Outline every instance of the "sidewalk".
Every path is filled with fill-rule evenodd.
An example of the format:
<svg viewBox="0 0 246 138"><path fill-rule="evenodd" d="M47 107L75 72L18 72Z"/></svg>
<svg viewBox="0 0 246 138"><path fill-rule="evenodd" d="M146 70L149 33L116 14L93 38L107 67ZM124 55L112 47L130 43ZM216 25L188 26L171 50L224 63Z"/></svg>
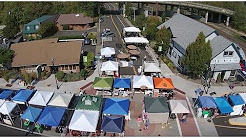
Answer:
<svg viewBox="0 0 246 138"><path fill-rule="evenodd" d="M95 77L98 77L99 75L98 69L99 67L98 65L97 67L92 75L86 78L86 80L82 80L74 82L58 82L59 89L57 91L56 85L55 74L53 74L48 78L46 80L40 81L38 83L34 85L35 87L35 89L44 91L61 92L65 92L78 93L80 92L80 88L89 83L90 82L94 82ZM19 80L16 80L12 85L13 86L8 88L12 89L21 89L18 84ZM8 84L3 78L0 78L0 87L5 88L6 88L5 85ZM50 84L50 86L49 87L46 85ZM9 80L9 84L11 81L13 80Z"/></svg>

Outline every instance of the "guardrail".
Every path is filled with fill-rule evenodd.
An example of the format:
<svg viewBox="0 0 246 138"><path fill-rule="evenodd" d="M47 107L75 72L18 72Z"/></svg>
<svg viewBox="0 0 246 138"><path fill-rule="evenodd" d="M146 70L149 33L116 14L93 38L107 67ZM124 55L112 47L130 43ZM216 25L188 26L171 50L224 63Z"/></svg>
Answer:
<svg viewBox="0 0 246 138"><path fill-rule="evenodd" d="M161 2L157 2L160 3L164 4L177 5L182 6L193 7L201 9L210 10L208 11L213 11L221 13L228 15L233 15L234 13L235 12L227 9L226 9L213 6L203 4L190 2L176 2L165 1Z"/></svg>

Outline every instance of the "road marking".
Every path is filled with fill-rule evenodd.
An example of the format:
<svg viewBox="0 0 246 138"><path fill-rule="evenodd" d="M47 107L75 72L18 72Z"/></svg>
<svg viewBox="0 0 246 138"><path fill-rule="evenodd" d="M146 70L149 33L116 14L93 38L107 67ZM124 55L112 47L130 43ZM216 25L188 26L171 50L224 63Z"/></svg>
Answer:
<svg viewBox="0 0 246 138"><path fill-rule="evenodd" d="M176 120L179 132L179 134L182 138L183 135L182 134L180 123L178 117L177 113L176 115L175 113L176 117Z"/></svg>
<svg viewBox="0 0 246 138"><path fill-rule="evenodd" d="M240 127L227 126L217 125L215 125L213 126L226 128L235 129L245 129L246 131L246 128Z"/></svg>
<svg viewBox="0 0 246 138"><path fill-rule="evenodd" d="M117 14L116 16L123 26L124 28L125 26L118 16ZM115 11L115 6L114 5L110 3L111 7L112 5Z"/></svg>
<svg viewBox="0 0 246 138"><path fill-rule="evenodd" d="M136 69L134 65L133 67L133 70L135 75L137 75Z"/></svg>
<svg viewBox="0 0 246 138"><path fill-rule="evenodd" d="M122 39L121 34L113 19L112 16L111 12L110 11L111 16L110 14L111 20L112 22L117 31L119 36L121 39L123 44L125 44L124 40ZM110 8L110 6L108 4L107 6Z"/></svg>
<svg viewBox="0 0 246 138"><path fill-rule="evenodd" d="M190 110L193 116L193 118L195 122L199 135L200 136L202 136L200 130L200 129L197 122L196 117L194 114L192 107L188 98L187 96L186 99L186 100L190 108Z"/></svg>

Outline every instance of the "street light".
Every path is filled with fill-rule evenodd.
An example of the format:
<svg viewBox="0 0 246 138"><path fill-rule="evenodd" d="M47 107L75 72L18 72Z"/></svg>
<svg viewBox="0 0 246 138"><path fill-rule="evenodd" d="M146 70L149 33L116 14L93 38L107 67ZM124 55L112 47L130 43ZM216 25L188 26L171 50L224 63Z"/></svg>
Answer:
<svg viewBox="0 0 246 138"><path fill-rule="evenodd" d="M54 72L54 58L52 58L51 61L53 65L52 75ZM56 76L55 75L56 85L57 89L59 89Z"/></svg>

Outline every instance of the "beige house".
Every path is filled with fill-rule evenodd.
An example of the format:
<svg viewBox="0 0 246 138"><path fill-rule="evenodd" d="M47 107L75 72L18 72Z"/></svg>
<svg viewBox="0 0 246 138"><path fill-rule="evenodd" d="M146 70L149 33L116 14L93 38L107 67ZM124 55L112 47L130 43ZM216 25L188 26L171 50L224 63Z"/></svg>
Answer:
<svg viewBox="0 0 246 138"><path fill-rule="evenodd" d="M22 73L23 72L24 72L30 73L35 72L35 74L40 66L43 72L45 70L49 72L53 70L60 71L62 71L66 73L75 72L79 72L80 70L80 62L82 43L81 41L67 42L58 42L58 38L54 38L52 39L48 39L32 41L13 44L11 45L11 49L15 51L15 52L12 63L12 68L20 69Z"/></svg>
<svg viewBox="0 0 246 138"><path fill-rule="evenodd" d="M87 30L87 29L92 27L94 26L94 22L93 18L85 16L85 15L81 13L79 14L60 14L56 21L56 25L57 25L59 31L66 30Z"/></svg>

